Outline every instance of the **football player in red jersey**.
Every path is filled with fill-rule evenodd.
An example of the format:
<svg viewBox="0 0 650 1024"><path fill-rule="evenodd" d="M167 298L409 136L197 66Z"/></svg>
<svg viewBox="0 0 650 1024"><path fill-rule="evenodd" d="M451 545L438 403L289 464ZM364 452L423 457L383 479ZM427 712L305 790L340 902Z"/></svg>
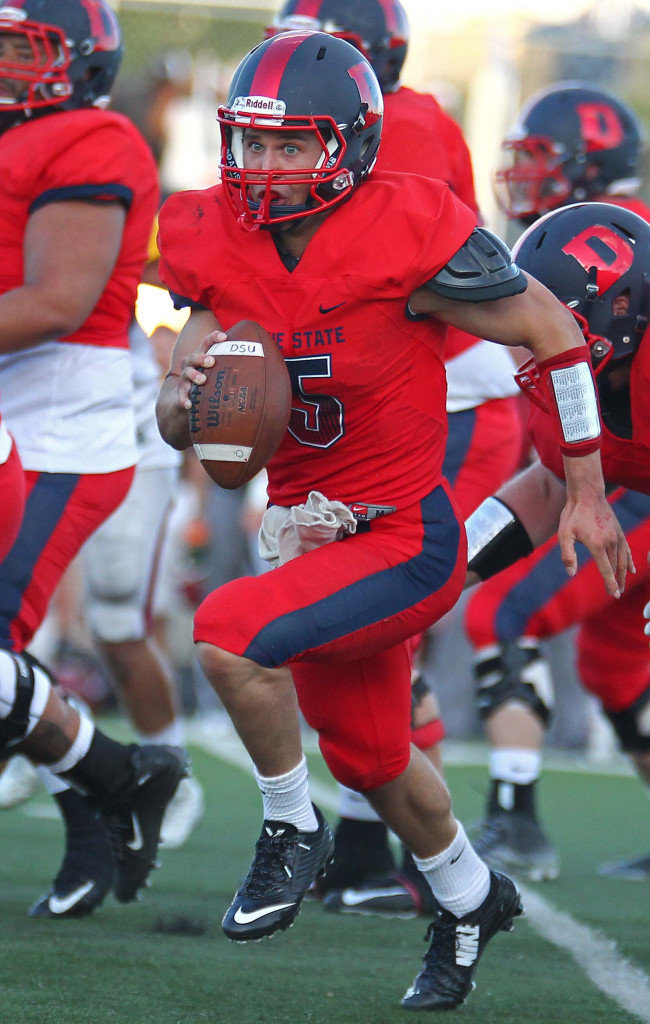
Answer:
<svg viewBox="0 0 650 1024"><path fill-rule="evenodd" d="M158 199L157 174L149 149L127 119L103 109L122 56L119 24L106 0L14 0L0 3L0 389L3 419L15 440L25 472L26 505L19 533L0 564L0 645L3 692L9 693L3 707L3 743L21 736L43 712L43 700L33 709L34 671L22 654L44 617L54 589L65 570L92 531L114 511L127 493L133 476L135 452L128 331ZM112 870L106 834L81 795L57 779L53 783L67 826L66 856L51 892L32 909L37 915L58 916L88 913L110 890ZM126 748L94 739L91 723L82 726L65 756L42 758L57 762L59 778L87 757L110 778L117 767L123 778ZM137 884L142 885L153 863L159 823L147 824L149 864ZM177 767L178 755L171 750L162 757ZM38 694L48 696L40 668Z"/></svg>
<svg viewBox="0 0 650 1024"><path fill-rule="evenodd" d="M293 32L272 37L243 57L218 116L222 134L221 183L206 190L178 194L165 202L160 217L161 276L179 304L191 307L157 405L162 436L177 449L190 447L190 388L204 383L210 345L226 340L221 329L245 317L259 321L273 334L286 360L295 395L286 437L267 467L270 505L261 532L275 571L232 581L208 596L196 613L194 634L201 663L251 756L263 799L264 823L250 870L221 923L227 936L239 942L261 938L293 923L305 893L332 856L333 836L310 796L297 707L318 733L322 752L336 780L363 794L412 852L439 905L424 966L401 1003L409 1010L453 1008L467 998L484 945L497 931L509 928L520 909L519 892L508 877L488 872L452 813L447 789L429 761L410 742L410 637L430 626L455 603L466 575L463 530L442 469L446 436L445 377L442 357L446 322L505 344L524 341L539 362L546 392L550 371L578 367L583 414L571 441L561 428L562 395L556 421L570 491L561 536L568 568L574 571L576 538L584 539L600 566L607 592L618 595L630 554L604 495L598 451L600 426L586 346L572 316L544 289L517 269L503 243L475 224L475 215L441 182L417 176L371 173L380 142L383 104L379 85L370 65L352 45L328 34ZM293 507L306 504L309 495L315 523L332 522L332 541L285 561ZM460 964L456 948L471 931L472 941ZM365 508L357 521L350 506Z"/></svg>
<svg viewBox="0 0 650 1024"><path fill-rule="evenodd" d="M608 485L625 484L610 496L634 554L639 573L630 579L621 603L603 602L584 559L574 580L567 581L555 539L476 590L465 611L468 636L475 649L479 708L492 748L490 756L491 784L484 823L475 843L492 866L508 867L538 881L558 877L559 858L538 818L535 790L541 772L543 739L552 712L553 688L550 671L538 644L577 624L578 673L585 687L597 696L646 785L650 785L648 742L641 723L650 701L647 649L639 624L648 580L646 552L650 546L650 498L640 482L620 476L620 467L606 478ZM496 176L500 200L509 216L529 223L547 211L578 200L593 199L613 204L612 217L623 207L650 221L650 210L634 193L639 189L640 133L635 114L617 98L591 85L564 82L532 97L504 144L505 161ZM626 345L620 340L618 355L598 377L603 416L615 434L628 430L629 396L610 387ZM650 857L640 859L602 867L602 871L615 877L650 878ZM596 259L587 238L566 241L576 259L567 266L580 274L584 263ZM628 268L624 256L612 264L632 276L639 273L638 264ZM549 283L552 250L545 251L544 283ZM610 424L615 405L621 405L622 422ZM637 444L634 457L638 473L642 450ZM562 299L565 294L555 280L551 289ZM606 254L610 252L605 242L594 242ZM615 322L594 332L607 334ZM608 235L616 250L624 244ZM619 280L616 295L626 287Z"/></svg>
<svg viewBox="0 0 650 1024"><path fill-rule="evenodd" d="M2 511L0 538L0 564L11 548L18 534L24 511L25 499L25 481L24 472L16 445L0 415L0 507Z"/></svg>
<svg viewBox="0 0 650 1024"><path fill-rule="evenodd" d="M478 215L470 154L459 127L433 97L401 85L400 77L408 46L409 28L407 16L399 0L358 0L353 5L343 0L286 0L267 30L267 36L297 29L321 30L347 40L360 50L375 70L384 98L382 137L375 170L408 172L442 180ZM443 468L463 518L467 518L476 507L519 468L523 447L523 430L511 357L506 350L449 326L445 346L447 389L448 437ZM335 857L327 874L315 887L327 910L366 913L370 910L406 916L432 912L431 892L405 849L397 872L386 828L364 798L344 787L339 787L339 819L335 831ZM445 734L437 703L420 669L430 637L414 642L412 742L427 753L437 767L441 766L439 745ZM349 900L345 892L352 887L355 891Z"/></svg>

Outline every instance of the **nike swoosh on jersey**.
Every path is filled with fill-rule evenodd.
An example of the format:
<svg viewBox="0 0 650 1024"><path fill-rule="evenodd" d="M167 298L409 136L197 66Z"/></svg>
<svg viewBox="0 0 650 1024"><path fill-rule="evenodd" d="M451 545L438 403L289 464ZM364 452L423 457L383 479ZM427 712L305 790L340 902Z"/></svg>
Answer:
<svg viewBox="0 0 650 1024"><path fill-rule="evenodd" d="M58 897L54 894L49 897L48 905L51 912L55 914L64 914L71 909L87 894L93 889L95 883L91 880L80 886L65 897Z"/></svg>
<svg viewBox="0 0 650 1024"><path fill-rule="evenodd" d="M341 902L346 906L355 906L365 904L377 898L391 898L397 896L403 896L404 892L404 887L398 885L390 888L365 889L362 893L358 893L351 889L344 890L341 896Z"/></svg>
<svg viewBox="0 0 650 1024"><path fill-rule="evenodd" d="M127 842L126 846L135 852L137 852L143 849L143 839L139 821L136 815L132 811L132 821L133 839Z"/></svg>
<svg viewBox="0 0 650 1024"><path fill-rule="evenodd" d="M344 304L346 300L335 305L329 307L325 307L321 304L319 307L319 311L321 315L326 315L326 314L335 310L339 308Z"/></svg>
<svg viewBox="0 0 650 1024"><path fill-rule="evenodd" d="M290 903L261 908L255 911L247 912L241 908L237 908L233 920L239 924L245 924L253 922L271 913L289 908L295 905L292 901Z"/></svg>

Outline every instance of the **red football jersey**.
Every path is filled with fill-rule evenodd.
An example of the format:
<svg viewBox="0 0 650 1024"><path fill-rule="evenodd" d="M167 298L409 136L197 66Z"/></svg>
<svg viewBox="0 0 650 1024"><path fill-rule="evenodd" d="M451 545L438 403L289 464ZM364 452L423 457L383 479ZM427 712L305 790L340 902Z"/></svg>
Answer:
<svg viewBox="0 0 650 1024"><path fill-rule="evenodd" d="M646 332L631 364L630 395L632 426L632 439L624 439L613 435L603 423L601 457L606 484L623 486L650 495L650 403L647 398L650 393L650 332ZM543 464L560 478L564 480L564 468L550 416L530 402L528 428L534 445ZM640 199L619 197L599 197L599 201L605 201L628 209L650 222L650 209Z"/></svg>
<svg viewBox="0 0 650 1024"><path fill-rule="evenodd" d="M442 108L435 97L401 86L396 92L384 94L385 107L381 141L376 166L377 170L396 171L418 174L444 181L461 200L480 218L475 194L471 157L459 126ZM444 357L448 360L471 347L476 341L476 337L449 326Z"/></svg>
<svg viewBox="0 0 650 1024"><path fill-rule="evenodd" d="M443 109L434 97L405 87L400 87L397 92L384 94L384 116L381 141L376 166L376 170L406 172L440 179L446 182L461 200L479 215L475 193L471 157L459 126Z"/></svg>
<svg viewBox="0 0 650 1024"><path fill-rule="evenodd" d="M282 263L269 231L244 232L239 228L220 187L174 195L163 206L160 217L161 277L171 292L209 308L226 330L242 318L258 320L275 338L284 355L293 384L293 406L287 436L268 466L270 501L287 506L304 502L312 488L344 503L365 502L406 507L430 492L440 481L446 440L445 373L441 358L446 328L436 319L413 321L406 316L407 297L436 273L464 243L475 226L475 215L441 182L414 176L377 174L364 183L347 203L331 213L310 241L296 269L291 274Z"/></svg>
<svg viewBox="0 0 650 1024"><path fill-rule="evenodd" d="M121 114L94 109L55 113L23 124L0 135L0 233L3 243L0 249L0 295L23 284L23 238L29 215L48 202L81 199L123 201L128 210L120 253L109 282L91 315L79 331L62 340L101 346L128 347L128 329L159 198L156 167L149 148L133 125Z"/></svg>

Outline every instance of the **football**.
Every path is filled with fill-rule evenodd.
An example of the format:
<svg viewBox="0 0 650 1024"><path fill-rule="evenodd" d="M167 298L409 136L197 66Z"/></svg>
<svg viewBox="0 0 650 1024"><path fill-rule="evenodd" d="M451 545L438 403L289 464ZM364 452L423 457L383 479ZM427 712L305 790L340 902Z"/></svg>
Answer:
<svg viewBox="0 0 650 1024"><path fill-rule="evenodd" d="M214 344L208 351L215 357L215 366L205 369L207 380L203 385L192 385L189 427L194 450L211 479L225 489L236 489L248 482L267 464L279 447L288 425L291 408L291 387L288 372L280 351L268 332L255 321L242 320L227 331L227 341Z"/></svg>

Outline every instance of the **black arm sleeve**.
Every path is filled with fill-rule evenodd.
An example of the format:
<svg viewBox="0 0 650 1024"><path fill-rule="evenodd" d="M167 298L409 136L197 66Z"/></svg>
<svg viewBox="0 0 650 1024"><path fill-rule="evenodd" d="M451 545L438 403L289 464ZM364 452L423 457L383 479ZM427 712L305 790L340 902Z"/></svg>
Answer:
<svg viewBox="0 0 650 1024"><path fill-rule="evenodd" d="M491 301L520 294L526 290L527 284L526 277L512 260L511 253L505 244L496 236L482 227L477 227L449 261L425 286L448 299L470 302Z"/></svg>

